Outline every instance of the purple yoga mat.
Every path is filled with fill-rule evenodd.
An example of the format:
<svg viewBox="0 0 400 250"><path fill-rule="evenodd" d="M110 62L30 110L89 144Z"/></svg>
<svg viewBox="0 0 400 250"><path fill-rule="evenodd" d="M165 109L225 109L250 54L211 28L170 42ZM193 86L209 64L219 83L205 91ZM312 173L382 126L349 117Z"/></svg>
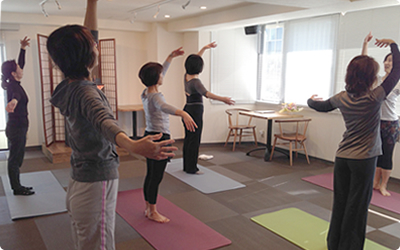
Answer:
<svg viewBox="0 0 400 250"><path fill-rule="evenodd" d="M231 244L231 241L172 203L163 197L158 196L157 203L157 208L159 212L169 218L170 222L163 224L152 221L148 219L144 216L145 203L144 202L142 189L123 191L118 193L116 212L156 249L165 250L188 250L186 249L197 250L213 249Z"/></svg>
<svg viewBox="0 0 400 250"><path fill-rule="evenodd" d="M395 213L400 214L400 194L390 191L391 196L386 197L382 195L379 191L375 190L373 190L373 196L372 194L371 204L382 208ZM302 180L309 182L314 184L328 189L333 190L333 173L327 173L329 174L325 174L307 177L302 178Z"/></svg>

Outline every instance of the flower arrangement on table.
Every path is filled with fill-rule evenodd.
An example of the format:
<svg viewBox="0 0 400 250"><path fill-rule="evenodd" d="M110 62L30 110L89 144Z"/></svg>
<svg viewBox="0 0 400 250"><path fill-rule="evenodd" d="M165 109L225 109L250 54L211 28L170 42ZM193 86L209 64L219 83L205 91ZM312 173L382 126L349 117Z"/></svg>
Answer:
<svg viewBox="0 0 400 250"><path fill-rule="evenodd" d="M303 108L299 108L295 103L282 103L282 109L278 112L281 113L286 113L299 112L303 110Z"/></svg>

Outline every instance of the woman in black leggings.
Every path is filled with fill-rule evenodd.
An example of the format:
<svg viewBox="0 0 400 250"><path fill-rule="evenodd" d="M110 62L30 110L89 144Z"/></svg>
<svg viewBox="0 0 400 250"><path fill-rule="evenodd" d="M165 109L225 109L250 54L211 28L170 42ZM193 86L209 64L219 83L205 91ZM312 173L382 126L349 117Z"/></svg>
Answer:
<svg viewBox="0 0 400 250"><path fill-rule="evenodd" d="M26 136L28 129L28 114L27 109L28 97L21 84L21 80L23 76L23 68L25 64L25 48L30 45L30 39L26 37L20 41L21 47L17 65L16 60L11 60L7 61L2 64L2 88L7 91L7 99L8 103L5 110L8 112L8 121L6 127L6 135L9 141L8 173L10 182L14 195L31 195L35 193L32 187L26 187L21 185L20 180L20 168L23 162L25 150Z"/></svg>

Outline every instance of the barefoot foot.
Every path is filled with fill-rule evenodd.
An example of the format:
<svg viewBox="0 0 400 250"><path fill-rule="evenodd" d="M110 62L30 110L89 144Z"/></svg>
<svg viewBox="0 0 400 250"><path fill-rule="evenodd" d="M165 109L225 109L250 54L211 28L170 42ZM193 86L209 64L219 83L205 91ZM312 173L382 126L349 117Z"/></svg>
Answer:
<svg viewBox="0 0 400 250"><path fill-rule="evenodd" d="M379 191L380 191L383 196L391 196L391 194L389 193L385 187L380 187Z"/></svg>
<svg viewBox="0 0 400 250"><path fill-rule="evenodd" d="M150 211L147 215L147 218L154 221L161 223L166 223L170 221L171 220L166 217L160 214L156 211L154 211L152 212L150 214Z"/></svg>

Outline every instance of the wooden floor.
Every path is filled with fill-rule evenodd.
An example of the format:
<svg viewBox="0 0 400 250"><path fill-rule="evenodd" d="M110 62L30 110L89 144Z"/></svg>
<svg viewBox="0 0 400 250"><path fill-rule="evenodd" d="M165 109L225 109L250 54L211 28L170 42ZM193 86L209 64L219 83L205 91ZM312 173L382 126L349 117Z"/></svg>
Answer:
<svg viewBox="0 0 400 250"><path fill-rule="evenodd" d="M294 165L290 168L288 158L277 152L272 162L263 162L263 151L254 152L251 156L246 156L245 152L254 147L250 144L239 145L234 153L229 146L225 148L222 144L201 145L200 153L215 156L211 161L199 161L200 164L246 185L246 187L234 190L210 194L204 194L166 173L160 188L160 194L232 241L232 244L220 249L246 249L253 250L262 249L281 250L300 249L293 244L251 221L250 217L281 208L292 207L312 209L323 217L329 217L332 203L332 192L301 180L302 177L333 172L332 163L311 158L311 165L308 165L304 157L294 158ZM70 234L69 218L67 213L56 214L12 221L10 217L2 183L0 187L0 248L7 250L41 250L45 249L54 250L73 249ZM400 223L370 212L368 220L368 229L367 238L391 249L398 249L400 245ZM21 173L50 170L64 188L68 185L69 174L69 166L68 162L52 164L40 150L27 151ZM120 175L119 191L141 188L147 167L144 158L139 156L122 156L119 169ZM116 225L116 246L118 250L131 249L154 249L117 214ZM370 209L394 218L400 221L400 215L370 205ZM400 181L391 179L388 189L400 193ZM0 168L6 169L5 153L0 153ZM182 142L176 142L177 147L182 149ZM181 157L181 151L177 151L177 158Z"/></svg>

